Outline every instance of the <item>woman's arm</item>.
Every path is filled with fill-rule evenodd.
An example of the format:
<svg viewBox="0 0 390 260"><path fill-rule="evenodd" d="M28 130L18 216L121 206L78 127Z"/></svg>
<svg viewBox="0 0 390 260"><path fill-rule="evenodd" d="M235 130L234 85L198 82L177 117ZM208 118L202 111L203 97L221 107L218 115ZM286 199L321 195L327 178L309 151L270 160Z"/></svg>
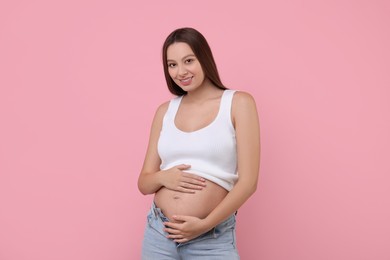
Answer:
<svg viewBox="0 0 390 260"><path fill-rule="evenodd" d="M157 150L157 146L160 130L161 132L163 117L167 110L168 106L168 101L159 107L156 112L153 120L150 132L149 141L143 165L141 172L138 179L138 187L141 193L145 194L150 194L154 193L162 187L161 182L159 178L161 174L159 167L161 163L160 157L158 155Z"/></svg>
<svg viewBox="0 0 390 260"><path fill-rule="evenodd" d="M150 133L149 142L144 162L138 181L138 188L142 194L152 194L158 191L162 187L186 193L193 193L197 190L200 190L205 184L205 180L198 176L188 173L182 172L192 166L188 165L182 164L163 171L160 170L161 159L158 154L157 147L158 141L162 127L163 118L168 108L169 102L166 102L159 107L156 112L153 121Z"/></svg>
<svg viewBox="0 0 390 260"><path fill-rule="evenodd" d="M237 182L234 187L214 210L204 219L200 219L189 216L174 216L175 220L183 223L174 223L170 222L164 223L168 228L165 230L171 235L169 237L175 239L176 242L185 242L192 239L209 230L226 219L241 207L246 200L256 191L259 171L260 155L260 133L258 116L255 102L253 98L250 94L243 92L236 92L233 99L232 113L233 121L236 131L238 173L239 177Z"/></svg>

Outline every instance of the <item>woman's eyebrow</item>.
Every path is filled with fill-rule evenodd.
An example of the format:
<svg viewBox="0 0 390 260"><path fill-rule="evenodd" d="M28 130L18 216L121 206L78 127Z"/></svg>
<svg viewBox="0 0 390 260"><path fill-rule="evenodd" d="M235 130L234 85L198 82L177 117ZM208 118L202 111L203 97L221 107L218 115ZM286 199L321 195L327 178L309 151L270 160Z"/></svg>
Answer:
<svg viewBox="0 0 390 260"><path fill-rule="evenodd" d="M181 59L183 60L187 59L189 57L195 57L195 55L193 54L189 54L185 56ZM167 62L175 62L175 60L169 59L167 59Z"/></svg>
<svg viewBox="0 0 390 260"><path fill-rule="evenodd" d="M195 55L194 54L191 54L187 55L181 59L183 60L187 59L189 57L195 57Z"/></svg>

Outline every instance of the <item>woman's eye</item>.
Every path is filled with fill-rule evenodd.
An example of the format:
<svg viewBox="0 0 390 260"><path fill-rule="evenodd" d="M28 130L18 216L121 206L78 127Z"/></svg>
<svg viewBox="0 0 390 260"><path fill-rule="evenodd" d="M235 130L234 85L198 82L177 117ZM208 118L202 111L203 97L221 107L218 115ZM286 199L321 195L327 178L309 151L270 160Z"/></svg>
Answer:
<svg viewBox="0 0 390 260"><path fill-rule="evenodd" d="M168 67L172 68L176 66L177 65L173 63L169 63L168 66Z"/></svg>
<svg viewBox="0 0 390 260"><path fill-rule="evenodd" d="M184 62L189 63L190 63L194 60L192 59L188 59Z"/></svg>

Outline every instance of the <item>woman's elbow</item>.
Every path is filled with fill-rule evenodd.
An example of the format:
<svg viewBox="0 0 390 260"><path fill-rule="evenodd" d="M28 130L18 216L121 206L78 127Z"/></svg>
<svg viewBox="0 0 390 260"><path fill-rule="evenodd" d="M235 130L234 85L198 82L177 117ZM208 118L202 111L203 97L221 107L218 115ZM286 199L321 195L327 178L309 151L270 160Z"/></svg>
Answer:
<svg viewBox="0 0 390 260"><path fill-rule="evenodd" d="M139 186L138 187L138 188L142 195L148 195L149 194L146 190Z"/></svg>
<svg viewBox="0 0 390 260"><path fill-rule="evenodd" d="M257 181L248 181L250 180L245 181L241 181L239 180L237 184L241 186L243 188L239 188L242 189L247 195L247 197L249 197L255 193L257 189Z"/></svg>
<svg viewBox="0 0 390 260"><path fill-rule="evenodd" d="M147 188L145 184L143 182L141 176L138 180L138 190L142 193L140 194L146 195L150 194L150 193Z"/></svg>
<svg viewBox="0 0 390 260"><path fill-rule="evenodd" d="M250 195L250 196L254 194L256 192L257 188L257 181L255 182L250 185L247 186L249 186L248 188L248 192Z"/></svg>

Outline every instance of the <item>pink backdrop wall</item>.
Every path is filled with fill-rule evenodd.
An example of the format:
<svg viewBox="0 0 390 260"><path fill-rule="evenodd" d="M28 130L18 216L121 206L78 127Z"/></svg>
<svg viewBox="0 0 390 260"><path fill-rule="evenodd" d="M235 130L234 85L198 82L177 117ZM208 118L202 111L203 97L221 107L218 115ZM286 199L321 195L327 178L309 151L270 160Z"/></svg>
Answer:
<svg viewBox="0 0 390 260"><path fill-rule="evenodd" d="M232 3L211 1L78 1L20 0L0 2L0 260L112 260L139 259L145 216L152 198L139 193L136 183L146 148L150 123L155 110L160 103L170 98L164 82L160 58L160 49L165 36L177 27L192 26L200 30L210 42L223 80L229 87L251 92L257 100L261 119L262 145L261 177L258 191L238 213L238 247L243 259L286 260L346 260L390 260L390 136L390 29L390 5L388 1L241 1Z"/></svg>

